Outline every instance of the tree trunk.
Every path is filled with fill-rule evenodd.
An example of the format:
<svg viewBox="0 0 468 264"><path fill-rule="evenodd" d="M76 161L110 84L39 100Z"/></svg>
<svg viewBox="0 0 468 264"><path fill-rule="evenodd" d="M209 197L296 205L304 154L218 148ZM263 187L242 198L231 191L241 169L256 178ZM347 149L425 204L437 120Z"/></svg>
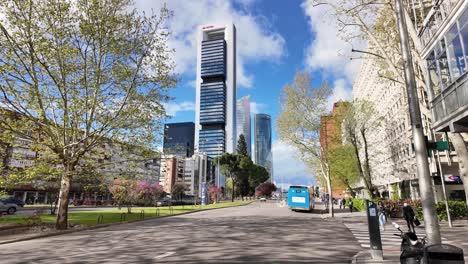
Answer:
<svg viewBox="0 0 468 264"><path fill-rule="evenodd" d="M326 177L328 193L329 193L329 200L328 198L329 207L328 205L329 210L329 214L333 219L334 215L333 201L332 192L332 187L330 175L327 176L329 177Z"/></svg>
<svg viewBox="0 0 468 264"><path fill-rule="evenodd" d="M468 152L466 146L466 144L461 134L459 133L449 133L449 136L454 147L458 158L459 169L459 173L464 185L465 195L466 202L468 202Z"/></svg>
<svg viewBox="0 0 468 264"><path fill-rule="evenodd" d="M375 197L374 196L371 184L370 185L367 179L367 177L363 169L363 165L360 158L359 153L359 149L358 149L356 136L357 135L354 134L350 135L351 139L351 145L353 145L353 147L356 157L357 161L357 165L359 173L359 175L363 181L364 183L364 187L370 198L372 199Z"/></svg>
<svg viewBox="0 0 468 264"><path fill-rule="evenodd" d="M60 230L64 230L68 228L68 212L69 194L71 182L71 177L66 168L62 176L59 196L57 217L56 220L56 229Z"/></svg>
<svg viewBox="0 0 468 264"><path fill-rule="evenodd" d="M232 192L231 201L234 202L235 194L235 185L233 181L232 182Z"/></svg>

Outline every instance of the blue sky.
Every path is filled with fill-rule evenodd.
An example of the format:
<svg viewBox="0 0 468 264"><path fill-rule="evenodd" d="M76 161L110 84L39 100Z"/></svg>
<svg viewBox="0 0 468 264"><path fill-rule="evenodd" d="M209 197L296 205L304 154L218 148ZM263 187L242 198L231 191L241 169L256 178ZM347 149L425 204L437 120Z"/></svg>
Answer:
<svg viewBox="0 0 468 264"><path fill-rule="evenodd" d="M235 23L237 30L237 50L238 56L237 75L237 98L250 94L253 111L271 114L273 122L280 112L279 99L281 89L286 83L290 83L297 71L308 70L316 84L327 80L334 88L334 93L329 100L330 107L335 100L352 98L351 88L354 76L359 66L358 60L349 60L351 45L339 38L333 18L326 7L312 7L310 1L290 0L172 0L168 1L148 0L135 0L138 9L147 11L151 9L157 10L165 3L175 14L168 23L172 35L168 45L176 50L173 56L176 66L175 70L180 77L180 82L170 93L176 99L165 106L166 110L172 117L168 122L194 121L195 96L196 32L199 25L215 23ZM295 184L313 184L313 176L299 160L298 153L293 147L277 138L275 128L273 123L273 149L274 177L277 182Z"/></svg>

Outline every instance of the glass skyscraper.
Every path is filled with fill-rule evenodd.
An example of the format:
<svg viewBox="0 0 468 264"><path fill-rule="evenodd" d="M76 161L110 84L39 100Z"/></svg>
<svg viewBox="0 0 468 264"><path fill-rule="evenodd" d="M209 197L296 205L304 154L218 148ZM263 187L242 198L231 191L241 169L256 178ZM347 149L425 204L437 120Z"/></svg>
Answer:
<svg viewBox="0 0 468 264"><path fill-rule="evenodd" d="M272 154L271 150L272 142L271 123L271 119L270 115L266 114L256 114L254 120L254 133L255 155L255 160L256 164L265 167L268 171L270 175L270 182L272 179Z"/></svg>
<svg viewBox="0 0 468 264"><path fill-rule="evenodd" d="M250 106L250 96L245 96L243 97L237 101L236 117L237 133L237 142L238 140L240 135L243 134L246 140L247 146L247 151L250 157L251 155L251 129Z"/></svg>
<svg viewBox="0 0 468 264"><path fill-rule="evenodd" d="M236 41L235 26L231 24L229 25L210 25L202 26L199 32L199 39L197 63L196 117L195 128L195 143L198 152L206 153L211 158L218 156L225 152L232 153L235 151L236 139L236 122L235 118L236 108L236 49L235 45Z"/></svg>
<svg viewBox="0 0 468 264"><path fill-rule="evenodd" d="M191 157L194 153L194 142L195 124L192 122L183 122L181 123L171 123L165 124L164 133L163 150L164 154L170 154L185 157Z"/></svg>

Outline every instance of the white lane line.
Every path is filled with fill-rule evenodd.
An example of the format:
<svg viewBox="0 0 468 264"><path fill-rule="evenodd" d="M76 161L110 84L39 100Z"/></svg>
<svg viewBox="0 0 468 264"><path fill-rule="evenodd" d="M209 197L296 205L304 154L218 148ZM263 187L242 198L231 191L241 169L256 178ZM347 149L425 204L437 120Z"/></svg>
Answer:
<svg viewBox="0 0 468 264"><path fill-rule="evenodd" d="M172 255L176 253L177 252L168 251L170 252L167 252L165 253L154 257L154 259L161 259Z"/></svg>

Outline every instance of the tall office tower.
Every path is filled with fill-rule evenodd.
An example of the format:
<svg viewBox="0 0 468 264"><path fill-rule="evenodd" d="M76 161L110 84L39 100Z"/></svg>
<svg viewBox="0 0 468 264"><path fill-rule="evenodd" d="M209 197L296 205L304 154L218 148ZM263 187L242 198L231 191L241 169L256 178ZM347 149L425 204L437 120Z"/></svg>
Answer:
<svg viewBox="0 0 468 264"><path fill-rule="evenodd" d="M250 107L250 96L246 96L244 97L243 97L237 101L236 117L237 131L237 138L236 143L238 140L240 135L243 134L245 138L247 145L247 151L250 157L251 155L251 130Z"/></svg>
<svg viewBox="0 0 468 264"><path fill-rule="evenodd" d="M268 171L270 175L270 182L272 179L273 174L272 167L272 156L271 147L272 143L271 138L271 119L270 115L266 114L256 114L254 120L254 133L255 155L255 162L259 165L265 167Z"/></svg>
<svg viewBox="0 0 468 264"><path fill-rule="evenodd" d="M206 25L201 27L198 37L197 75L195 133L195 145L198 152L203 152L212 158L224 153L222 152L234 153L236 145L236 121L235 117L236 111L236 30L233 24L227 25Z"/></svg>
<svg viewBox="0 0 468 264"><path fill-rule="evenodd" d="M195 124L192 122L184 122L180 123L171 123L165 124L164 135L163 150L164 154L170 154L179 156L184 157L191 157L194 153L194 130Z"/></svg>

